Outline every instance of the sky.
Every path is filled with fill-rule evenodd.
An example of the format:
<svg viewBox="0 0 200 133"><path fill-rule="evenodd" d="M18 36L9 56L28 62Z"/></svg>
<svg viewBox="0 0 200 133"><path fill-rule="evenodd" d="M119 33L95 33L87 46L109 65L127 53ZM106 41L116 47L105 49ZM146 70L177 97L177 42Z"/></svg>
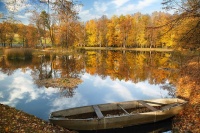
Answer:
<svg viewBox="0 0 200 133"><path fill-rule="evenodd" d="M103 15L105 15L109 17L109 18L113 16L114 15L120 15L133 14L137 12L140 12L144 14L150 14L154 11L162 11L162 6L161 4L162 0L82 0L83 5L84 5L80 10L80 14L79 14L82 20L84 21L96 18L98 19L99 18Z"/></svg>
<svg viewBox="0 0 200 133"><path fill-rule="evenodd" d="M144 14L150 14L155 11L165 11L163 10L162 9L162 3L161 5L162 0L78 0L78 2L84 5L78 8L79 12L80 21L84 21L85 22L92 19L97 19L101 17L102 15L106 15L109 19L110 18L114 15L121 16L119 15L133 14L137 12L140 12ZM19 12L15 12L15 16L23 22L28 24L28 18L30 15L30 13L25 13L23 12L25 8L26 7L31 8L33 3L37 3L40 1L38 0L16 0L17 4L16 3L15 7L11 6L7 6L6 7L5 2L11 2L15 0L0 0L0 13L6 14L4 15L5 17L8 12L8 11L12 11L14 7ZM27 1L30 3L28 4L24 5L22 1ZM42 8L46 10L47 10L47 6L46 8ZM49 1L53 1L55 0L51 0Z"/></svg>

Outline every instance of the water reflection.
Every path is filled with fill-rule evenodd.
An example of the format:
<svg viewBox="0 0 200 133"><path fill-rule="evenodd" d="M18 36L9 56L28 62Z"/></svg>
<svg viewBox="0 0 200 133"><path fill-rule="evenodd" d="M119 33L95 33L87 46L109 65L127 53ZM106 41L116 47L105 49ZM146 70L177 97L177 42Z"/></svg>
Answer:
<svg viewBox="0 0 200 133"><path fill-rule="evenodd" d="M175 62L171 62L171 53L152 52L112 51L85 51L81 53L75 53L71 55L58 55L50 53L46 53L34 56L31 62L20 61L24 63L15 64L15 61L7 60L4 56L0 61L0 102L6 104L10 105L41 118L47 121L49 113L56 110L80 106L112 102L124 101L142 99L149 99L169 97L174 96L176 90L172 89L161 88L161 86L172 85L175 81L177 79L178 71L170 71L162 68L174 69L178 69L178 64Z"/></svg>
<svg viewBox="0 0 200 133"><path fill-rule="evenodd" d="M109 76L114 80L116 79L128 81L129 80L135 83L146 80L151 84L156 84L165 83L167 79L168 80L172 79L173 78L177 78L177 71L171 72L173 71L167 71L164 69L159 69L162 68L174 69L178 67L178 65L176 62L172 62L170 58L171 57L171 53L154 52L147 52L125 51L127 52L119 51L87 51L85 52L84 53L85 57L84 61L86 66L86 71L92 75L93 75L97 74L103 78L107 76Z"/></svg>
<svg viewBox="0 0 200 133"><path fill-rule="evenodd" d="M61 109L73 107L84 105L86 105L87 102L83 99L82 98L81 94L78 93L71 98L66 99L65 97L61 97L60 98L58 89L52 88L51 87L47 89L48 88L42 87L44 88L37 88L32 79L30 70L25 73L24 73L20 70L16 70L14 74L8 77L1 73L0 74L4 76L1 76L6 78L0 80L0 101L1 103L10 105L22 110L31 114L33 114L43 119L47 120L48 118L49 113L58 109Z"/></svg>

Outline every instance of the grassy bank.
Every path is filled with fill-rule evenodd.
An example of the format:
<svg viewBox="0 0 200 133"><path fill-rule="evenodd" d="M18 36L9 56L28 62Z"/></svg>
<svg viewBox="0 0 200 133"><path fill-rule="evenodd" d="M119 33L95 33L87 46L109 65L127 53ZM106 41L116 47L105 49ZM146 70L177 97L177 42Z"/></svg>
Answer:
<svg viewBox="0 0 200 133"><path fill-rule="evenodd" d="M164 52L173 51L173 49L163 48L127 48L113 47L77 47L78 49L93 50L125 50L140 51L163 51Z"/></svg>
<svg viewBox="0 0 200 133"><path fill-rule="evenodd" d="M0 104L0 108L1 112L0 117L0 132L3 133L19 133L17 132L24 133L62 133L75 133L75 131L70 131L61 127L57 126L55 126L36 117L32 115L30 115L14 108L10 107L6 105Z"/></svg>

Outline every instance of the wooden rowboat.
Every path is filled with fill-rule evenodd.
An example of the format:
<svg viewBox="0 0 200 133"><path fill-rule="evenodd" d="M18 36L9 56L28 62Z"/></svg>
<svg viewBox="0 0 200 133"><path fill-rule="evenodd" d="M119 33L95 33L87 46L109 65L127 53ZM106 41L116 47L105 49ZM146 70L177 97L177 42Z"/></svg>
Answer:
<svg viewBox="0 0 200 133"><path fill-rule="evenodd" d="M181 99L175 98L172 98L168 99L162 99L146 100L142 100L122 102L102 104L96 105L86 106L74 108L52 112L50 115L49 119L51 123L70 129L77 130L98 130L103 129L120 128L135 125L150 123L157 122L171 117L177 114L182 110L184 106L187 101Z"/></svg>

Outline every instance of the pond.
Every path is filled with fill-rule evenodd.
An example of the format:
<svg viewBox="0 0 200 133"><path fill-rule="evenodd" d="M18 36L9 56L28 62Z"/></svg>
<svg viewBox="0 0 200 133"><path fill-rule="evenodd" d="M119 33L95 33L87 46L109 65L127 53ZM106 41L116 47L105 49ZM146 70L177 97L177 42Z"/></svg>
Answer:
<svg viewBox="0 0 200 133"><path fill-rule="evenodd" d="M87 51L75 52L72 54L56 54L52 52L45 52L42 54L38 54L33 56L32 60L9 60L4 57L0 57L0 103L6 104L28 113L36 116L47 121L50 113L57 110L81 106L105 103L127 101L140 99L141 100L161 98L172 97L176 97L176 88L174 84L177 82L181 60L180 56L175 55L169 52L119 51L97 50L89 50ZM172 58L176 58L175 62Z"/></svg>

